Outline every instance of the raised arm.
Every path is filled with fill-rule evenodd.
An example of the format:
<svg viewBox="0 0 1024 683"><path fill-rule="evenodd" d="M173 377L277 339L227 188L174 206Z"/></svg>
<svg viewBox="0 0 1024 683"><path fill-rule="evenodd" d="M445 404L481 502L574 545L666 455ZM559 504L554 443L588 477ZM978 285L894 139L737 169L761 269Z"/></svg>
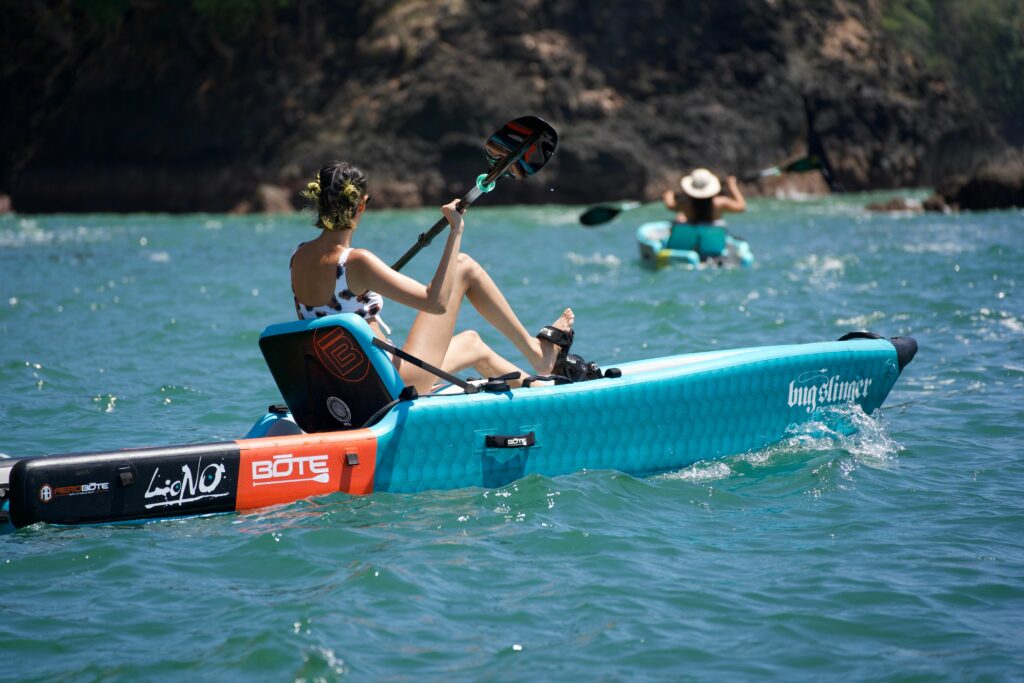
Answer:
<svg viewBox="0 0 1024 683"><path fill-rule="evenodd" d="M464 223L462 215L455 209L459 200L456 199L441 208L450 225L448 239L434 275L429 284L425 286L414 279L394 270L371 252L361 249L354 249L348 260L348 270L349 284L360 291L373 290L384 297L419 310L434 314L444 313L451 297L457 258L460 248Z"/></svg>
<svg viewBox="0 0 1024 683"><path fill-rule="evenodd" d="M721 212L733 212L737 213L745 211L746 207L746 202L740 190L735 176L728 176L727 181L727 188L731 196L725 196L723 193L715 197L714 202L717 209Z"/></svg>
<svg viewBox="0 0 1024 683"><path fill-rule="evenodd" d="M675 194L672 190L666 190L662 196L663 202L667 209L674 212L677 208L677 204Z"/></svg>

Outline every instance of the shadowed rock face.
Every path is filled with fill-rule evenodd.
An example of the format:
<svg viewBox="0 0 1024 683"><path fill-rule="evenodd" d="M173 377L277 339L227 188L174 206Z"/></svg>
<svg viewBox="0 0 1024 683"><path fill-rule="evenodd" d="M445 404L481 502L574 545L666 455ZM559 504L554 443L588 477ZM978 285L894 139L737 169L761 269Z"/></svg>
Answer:
<svg viewBox="0 0 1024 683"><path fill-rule="evenodd" d="M230 35L213 18L142 3L104 22L77 15L68 3L14 3L0 27L0 44L8 45L11 58L0 70L0 91L20 94L0 112L0 191L11 192L18 210L227 210L255 197L260 182L298 190L326 159L349 159L368 172L376 206L438 204L465 191L485 166L481 144L504 121L525 114L539 115L560 129L558 154L540 176L524 182L505 181L487 203L542 202L577 203L628 197L654 198L689 168L706 165L723 174L748 172L815 149L826 153L835 180L846 190L905 186L928 180L922 160L937 139L983 117L970 102L884 42L874 2L782 0L592 2L523 0L495 3L421 0L324 3L296 0L278 8L271 2L251 25Z"/></svg>
<svg viewBox="0 0 1024 683"><path fill-rule="evenodd" d="M980 210L1003 209L1013 207L1024 207L1024 150L1008 148L990 159L980 163L968 173L961 175L953 175L945 179L937 188L938 193L951 208L962 210Z"/></svg>

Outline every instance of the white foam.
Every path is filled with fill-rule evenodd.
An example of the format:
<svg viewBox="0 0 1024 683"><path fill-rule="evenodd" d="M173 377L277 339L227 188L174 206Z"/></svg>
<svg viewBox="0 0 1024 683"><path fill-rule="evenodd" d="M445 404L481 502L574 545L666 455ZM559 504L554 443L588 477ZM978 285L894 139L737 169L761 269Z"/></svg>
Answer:
<svg viewBox="0 0 1024 683"><path fill-rule="evenodd" d="M596 252L588 256L575 253L570 251L565 257L575 265L598 265L613 268L621 266L621 259L613 254L601 254Z"/></svg>

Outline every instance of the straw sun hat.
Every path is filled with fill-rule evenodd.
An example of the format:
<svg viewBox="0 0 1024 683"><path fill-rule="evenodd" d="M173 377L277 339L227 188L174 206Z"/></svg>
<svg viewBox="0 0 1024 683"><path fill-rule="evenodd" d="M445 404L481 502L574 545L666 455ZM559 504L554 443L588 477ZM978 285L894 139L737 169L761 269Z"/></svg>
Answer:
<svg viewBox="0 0 1024 683"><path fill-rule="evenodd" d="M703 199L712 197L718 194L722 188L719 179L711 172L707 169L699 168L694 170L691 174L682 178L680 184L684 192L689 196L696 199Z"/></svg>

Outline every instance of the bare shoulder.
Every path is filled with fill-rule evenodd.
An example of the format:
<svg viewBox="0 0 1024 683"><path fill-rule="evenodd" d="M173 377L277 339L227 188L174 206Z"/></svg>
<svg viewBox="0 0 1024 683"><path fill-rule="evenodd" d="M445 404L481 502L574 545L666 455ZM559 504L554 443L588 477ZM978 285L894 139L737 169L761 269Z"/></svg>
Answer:
<svg viewBox="0 0 1024 683"><path fill-rule="evenodd" d="M379 287L387 267L372 251L354 248L349 254L346 261L347 276L350 289L357 292Z"/></svg>
<svg viewBox="0 0 1024 683"><path fill-rule="evenodd" d="M303 267L312 266L317 262L319 255L311 241L299 244L295 249L292 255L291 260L293 267L299 266Z"/></svg>
<svg viewBox="0 0 1024 683"><path fill-rule="evenodd" d="M383 263L380 258L376 256L373 252L366 249L358 248L353 248L347 258L347 263L351 266L356 266L356 268L373 269L378 265Z"/></svg>

